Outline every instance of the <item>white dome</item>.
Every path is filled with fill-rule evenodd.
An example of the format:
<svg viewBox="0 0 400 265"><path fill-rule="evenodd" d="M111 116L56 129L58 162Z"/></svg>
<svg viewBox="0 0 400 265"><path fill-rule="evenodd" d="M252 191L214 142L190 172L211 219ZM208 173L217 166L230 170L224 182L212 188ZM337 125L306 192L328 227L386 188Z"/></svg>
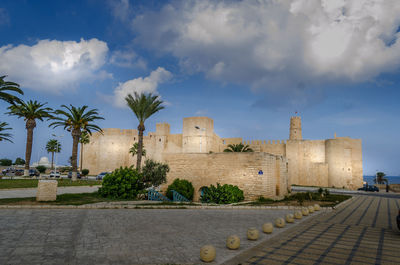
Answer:
<svg viewBox="0 0 400 265"><path fill-rule="evenodd" d="M49 164L49 159L48 158L44 156L45 157L41 157L38 163L40 165L49 165L50 163Z"/></svg>

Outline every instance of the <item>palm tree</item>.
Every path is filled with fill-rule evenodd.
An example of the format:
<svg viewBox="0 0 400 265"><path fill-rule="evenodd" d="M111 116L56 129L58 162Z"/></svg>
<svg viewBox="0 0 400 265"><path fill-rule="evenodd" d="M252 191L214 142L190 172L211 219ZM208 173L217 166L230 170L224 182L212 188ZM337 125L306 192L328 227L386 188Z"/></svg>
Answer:
<svg viewBox="0 0 400 265"><path fill-rule="evenodd" d="M96 109L87 110L88 106L76 107L72 106L68 107L65 104L60 106L65 109L59 109L54 112L57 116L52 119L57 120L49 125L54 128L62 126L70 132L72 136L73 140L73 144L71 160L72 170L72 179L73 181L77 180L77 160L78 144L81 136L83 132L87 132L90 136L94 130L102 133L101 128L92 122L96 120L105 119L99 115L98 110Z"/></svg>
<svg viewBox="0 0 400 265"><path fill-rule="evenodd" d="M138 142L134 143L132 147L130 148L129 153L131 153L133 157L134 156L138 153L138 143L136 143ZM145 151L144 147L143 145L142 152L142 156L146 156L146 149Z"/></svg>
<svg viewBox="0 0 400 265"><path fill-rule="evenodd" d="M11 130L11 128L9 128L5 127L8 126L8 123L4 122L0 122L0 142L3 141L8 141L12 143L12 139L11 141L12 135L9 133L4 132L2 131Z"/></svg>
<svg viewBox="0 0 400 265"><path fill-rule="evenodd" d="M376 180L377 184L383 184L384 182L388 183L388 180L385 178L383 178L387 175L383 172L377 172L376 175Z"/></svg>
<svg viewBox="0 0 400 265"><path fill-rule="evenodd" d="M125 99L127 104L134 113L139 121L138 130L138 136L137 161L137 165L136 167L138 171L140 171L141 163L143 152L143 133L145 130L144 124L147 119L160 110L165 108L161 104L164 102L156 95L142 93L139 95L136 91L133 97L130 93Z"/></svg>
<svg viewBox="0 0 400 265"><path fill-rule="evenodd" d="M90 143L90 138L89 134L85 131L83 131L80 138L79 142L81 146L80 163L80 168L81 172L83 168L82 164L83 166L83 146L86 144Z"/></svg>
<svg viewBox="0 0 400 265"><path fill-rule="evenodd" d="M56 139L51 139L47 142L46 147L47 152L52 154L51 163L51 169L54 169L54 162L53 164L54 158L54 153L59 153L61 150L61 146L60 142Z"/></svg>
<svg viewBox="0 0 400 265"><path fill-rule="evenodd" d="M5 81L4 82L4 78L7 76L1 76L0 79L0 99L1 99L10 103L13 104L14 102L21 103L20 99L17 97L13 95L6 92L4 91L12 91L18 93L22 95L24 94L22 90L19 88L19 84L13 82Z"/></svg>
<svg viewBox="0 0 400 265"><path fill-rule="evenodd" d="M249 145L244 145L241 143L237 144L230 144L229 143L228 148L225 149L224 152L254 152L253 149L250 148Z"/></svg>
<svg viewBox="0 0 400 265"><path fill-rule="evenodd" d="M31 156L33 140L33 131L36 126L36 119L43 121L43 118L51 118L51 114L52 109L47 107L43 107L48 103L40 103L35 100L35 101L30 100L25 102L21 99L20 103L14 104L8 107L10 111L6 114L17 116L19 118L23 118L26 123L27 135L26 149L25 160L25 165L24 176L29 176L29 168Z"/></svg>

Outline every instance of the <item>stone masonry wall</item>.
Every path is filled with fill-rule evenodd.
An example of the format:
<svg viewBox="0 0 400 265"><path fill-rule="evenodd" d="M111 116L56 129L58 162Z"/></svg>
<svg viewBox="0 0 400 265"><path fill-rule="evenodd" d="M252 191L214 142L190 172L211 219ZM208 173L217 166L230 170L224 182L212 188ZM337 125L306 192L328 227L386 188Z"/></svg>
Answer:
<svg viewBox="0 0 400 265"><path fill-rule="evenodd" d="M265 153L215 153L209 154L188 153L184 154L164 154L164 158L170 167L170 171L167 177L167 183L161 188L164 192L168 185L172 183L174 179L179 178L191 181L195 189L194 200L198 201L200 196L199 190L202 186L217 185L215 183L236 185L244 191L245 200L251 200L256 199L260 196L275 198L287 194L287 174L286 161L284 158ZM258 174L261 169L263 174ZM279 173L279 183L278 180L278 171ZM281 192L276 193L277 189Z"/></svg>

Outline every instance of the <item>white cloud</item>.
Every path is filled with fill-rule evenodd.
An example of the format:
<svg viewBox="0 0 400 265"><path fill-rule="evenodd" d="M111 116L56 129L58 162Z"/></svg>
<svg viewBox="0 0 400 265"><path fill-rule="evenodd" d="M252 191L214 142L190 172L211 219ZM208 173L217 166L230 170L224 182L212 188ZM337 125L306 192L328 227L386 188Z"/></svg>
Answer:
<svg viewBox="0 0 400 265"><path fill-rule="evenodd" d="M117 51L113 51L110 59L110 63L120 67L126 67L128 68L133 67L137 68L146 69L147 68L147 64L145 60L137 55L133 50L115 50Z"/></svg>
<svg viewBox="0 0 400 265"><path fill-rule="evenodd" d="M16 46L8 45L0 47L0 73L9 75L9 79L17 82L23 87L56 93L76 87L79 82L88 81L98 79L109 78L110 74L99 69L105 64L108 51L107 43L96 39L85 40L81 38L80 42L72 41L40 40L34 46L20 45Z"/></svg>
<svg viewBox="0 0 400 265"><path fill-rule="evenodd" d="M121 83L115 88L114 93L114 105L118 107L126 107L126 103L125 98L128 94L134 94L134 92L141 93L149 93L158 94L157 87L158 89L158 85L166 82L171 79L172 75L170 72L161 67L159 67L150 73L150 75L144 78L140 77Z"/></svg>
<svg viewBox="0 0 400 265"><path fill-rule="evenodd" d="M400 23L400 0L311 0L217 1L205 0L203 1L176 1L165 5L158 11L147 11L133 18L132 27L137 34L136 42L156 51L161 51L174 56L179 59L182 69L188 73L203 72L208 78L228 82L251 84L255 89L266 88L270 90L287 88L296 89L297 84L318 84L329 81L346 81L359 82L368 81L385 72L398 71L400 64L400 34L398 30Z"/></svg>
<svg viewBox="0 0 400 265"><path fill-rule="evenodd" d="M110 7L111 7L113 15L117 18L122 21L126 21L129 17L130 13L130 7L129 0L110 0L107 2Z"/></svg>

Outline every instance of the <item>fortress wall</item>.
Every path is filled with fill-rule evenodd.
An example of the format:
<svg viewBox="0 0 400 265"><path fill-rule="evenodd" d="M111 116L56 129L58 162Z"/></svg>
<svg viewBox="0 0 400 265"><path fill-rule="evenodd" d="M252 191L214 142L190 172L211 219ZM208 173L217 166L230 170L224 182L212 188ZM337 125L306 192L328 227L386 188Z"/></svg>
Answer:
<svg viewBox="0 0 400 265"><path fill-rule="evenodd" d="M287 194L288 192L291 188L288 184L288 163L286 158L282 156L276 156L276 164L277 172L276 176L277 178L276 191L276 195L281 196L281 197Z"/></svg>
<svg viewBox="0 0 400 265"><path fill-rule="evenodd" d="M265 152L276 155L285 156L286 156L286 145L284 141L283 140L281 141L275 141L269 142L271 141L266 142L261 145L261 152Z"/></svg>
<svg viewBox="0 0 400 265"><path fill-rule="evenodd" d="M163 185L162 190L166 190L167 186L172 183L175 178L186 179L193 183L195 190L194 200L199 200L200 194L199 190L201 186L217 185L215 183L236 185L243 190L246 200L252 200L262 196L272 198L276 197L277 185L281 185L277 181L277 172L280 172L280 179L282 183L287 183L286 164L283 159L279 158L277 168L277 157L266 153L223 153L201 154L185 153L187 154L164 154L165 160L170 167L170 171L167 177L167 183ZM287 193L287 188L282 186L280 196ZM263 171L262 175L258 174L259 170Z"/></svg>
<svg viewBox="0 0 400 265"><path fill-rule="evenodd" d="M312 165L315 163L325 163L325 140L288 140L286 144L286 155L288 160L289 166L289 184L306 185L313 185L317 182L326 183L328 178L327 172L323 171L323 166Z"/></svg>
<svg viewBox="0 0 400 265"><path fill-rule="evenodd" d="M104 135L95 132L90 138L90 143L85 145L84 144L83 163L83 168L89 169L91 174L97 174L103 171L109 171L122 166L126 166L131 163L129 153L129 149L133 144L135 135L137 136L137 130L104 129L103 130Z"/></svg>
<svg viewBox="0 0 400 265"><path fill-rule="evenodd" d="M183 140L182 149L183 153L207 153L212 150L213 139L214 135L214 127L213 120L207 117L189 117L183 119L183 131L182 136Z"/></svg>
<svg viewBox="0 0 400 265"><path fill-rule="evenodd" d="M165 152L168 153L182 153L182 134L169 134L166 141L166 147Z"/></svg>
<svg viewBox="0 0 400 265"><path fill-rule="evenodd" d="M355 189L362 186L362 169L361 140L357 139L351 139L347 137L338 137L338 138L326 140L326 159L329 165L329 186L342 187L350 188L351 189Z"/></svg>
<svg viewBox="0 0 400 265"><path fill-rule="evenodd" d="M310 166L310 172L309 177L310 175L311 179L307 180L307 183L312 183L309 185L316 186L327 187L329 186L328 177L328 164L326 163L311 163Z"/></svg>

